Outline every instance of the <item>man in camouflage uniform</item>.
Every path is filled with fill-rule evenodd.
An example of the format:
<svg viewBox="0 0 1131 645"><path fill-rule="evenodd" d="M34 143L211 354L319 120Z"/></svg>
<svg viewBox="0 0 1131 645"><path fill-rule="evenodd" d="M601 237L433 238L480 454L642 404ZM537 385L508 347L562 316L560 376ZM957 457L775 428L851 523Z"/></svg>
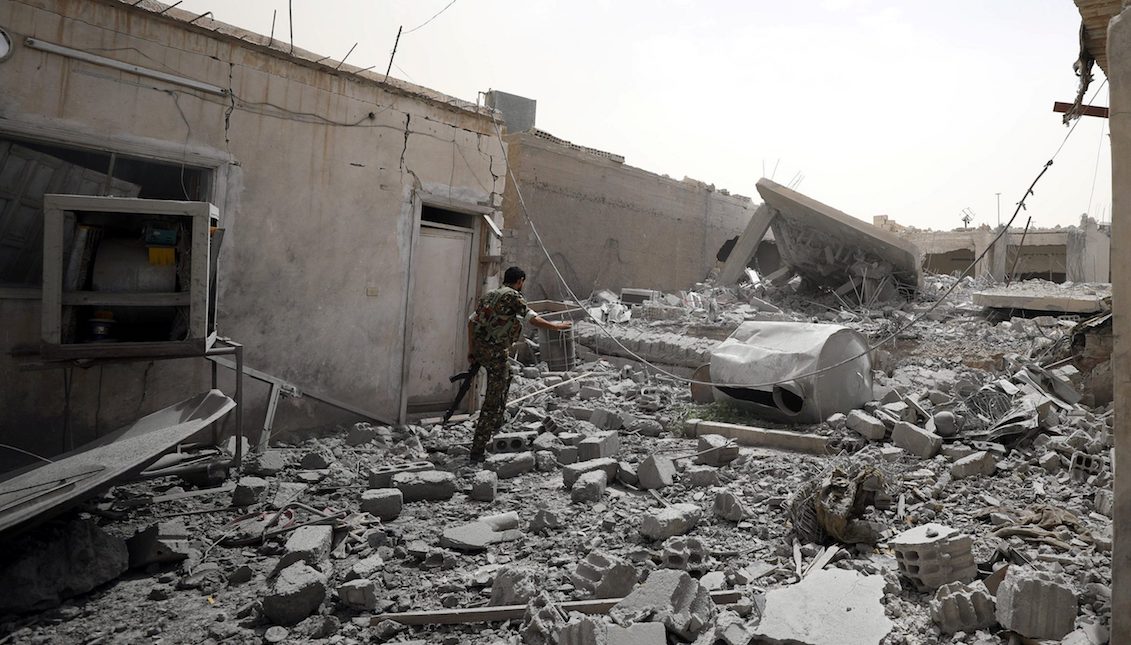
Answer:
<svg viewBox="0 0 1131 645"><path fill-rule="evenodd" d="M503 425L505 404L510 382L510 372L507 361L509 348L521 338L524 320L537 327L555 330L568 330L572 325L568 322L556 322L545 320L531 311L520 293L525 281L525 272L517 267L509 267L504 274L504 286L489 292L482 297L468 322L469 363L483 366L487 373L486 393L475 430L470 457L472 462L482 460L488 443L493 435Z"/></svg>

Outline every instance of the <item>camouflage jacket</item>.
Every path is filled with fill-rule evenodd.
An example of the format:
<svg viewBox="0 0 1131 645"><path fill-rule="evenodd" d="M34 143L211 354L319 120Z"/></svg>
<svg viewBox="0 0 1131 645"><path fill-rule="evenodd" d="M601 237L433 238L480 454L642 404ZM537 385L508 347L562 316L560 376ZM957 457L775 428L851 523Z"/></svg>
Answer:
<svg viewBox="0 0 1131 645"><path fill-rule="evenodd" d="M471 318L473 337L480 350L489 353L506 350L521 337L523 322L529 309L521 294L513 288L504 286L486 293L479 301L476 309Z"/></svg>

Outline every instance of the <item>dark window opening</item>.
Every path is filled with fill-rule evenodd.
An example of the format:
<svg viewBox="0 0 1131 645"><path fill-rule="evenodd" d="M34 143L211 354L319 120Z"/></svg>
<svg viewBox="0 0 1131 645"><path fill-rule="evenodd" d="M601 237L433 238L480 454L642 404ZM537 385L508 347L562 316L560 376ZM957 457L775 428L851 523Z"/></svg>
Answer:
<svg viewBox="0 0 1131 645"><path fill-rule="evenodd" d="M422 223L430 222L465 228L474 228L476 216L468 214L450 211L427 205L423 205L421 213L421 219Z"/></svg>

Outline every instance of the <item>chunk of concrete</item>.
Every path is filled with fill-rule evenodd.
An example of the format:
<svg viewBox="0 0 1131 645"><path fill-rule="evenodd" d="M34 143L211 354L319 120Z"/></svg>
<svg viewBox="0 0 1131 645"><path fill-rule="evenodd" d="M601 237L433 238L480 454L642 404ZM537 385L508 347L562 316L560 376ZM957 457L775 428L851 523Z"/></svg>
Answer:
<svg viewBox="0 0 1131 645"><path fill-rule="evenodd" d="M476 472L472 480L471 490L469 495L472 500L490 502L494 500L497 494L498 474L492 471L482 470Z"/></svg>
<svg viewBox="0 0 1131 645"><path fill-rule="evenodd" d="M371 611L376 608L377 598L377 588L375 583L371 580L360 578L344 582L338 586L337 591L340 602L347 608L362 611Z"/></svg>
<svg viewBox="0 0 1131 645"><path fill-rule="evenodd" d="M233 493L232 500L232 505L238 507L245 507L259 502L267 492L269 488L269 483L264 478L253 476L245 476L240 478Z"/></svg>
<svg viewBox="0 0 1131 645"><path fill-rule="evenodd" d="M561 527L561 519L558 514L545 508L539 508L529 526L530 531L536 533L547 533L551 529L557 529Z"/></svg>
<svg viewBox="0 0 1131 645"><path fill-rule="evenodd" d="M905 451L923 458L931 458L940 452L942 445L942 438L936 434L909 423L900 421L896 423L892 431L892 443Z"/></svg>
<svg viewBox="0 0 1131 645"><path fill-rule="evenodd" d="M606 488L608 479L606 473L600 470L596 470L582 474L575 483L571 490L571 501L576 502L599 502L604 495Z"/></svg>
<svg viewBox="0 0 1131 645"><path fill-rule="evenodd" d="M373 579L383 570L384 566L383 558L377 554L373 554L360 560L350 567L343 580L347 581L361 578L368 579Z"/></svg>
<svg viewBox="0 0 1131 645"><path fill-rule="evenodd" d="M628 561L601 551L592 551L579 563L571 576L571 580L576 588L587 592L596 598L620 598L629 594L637 581L637 574L635 569Z"/></svg>
<svg viewBox="0 0 1131 645"><path fill-rule="evenodd" d="M615 605L609 612L610 620L621 626L646 622L662 623L668 631L685 640L692 640L711 623L719 611L705 588L684 571L660 569L653 572L630 594Z"/></svg>
<svg viewBox="0 0 1131 645"><path fill-rule="evenodd" d="M713 511L716 516L734 522L739 522L750 516L750 512L745 505L740 497L732 491L726 490L721 490L716 492L713 504Z"/></svg>
<svg viewBox="0 0 1131 645"><path fill-rule="evenodd" d="M688 485L695 487L706 487L717 486L720 482L717 468L706 465L699 465L686 468L684 472L684 477Z"/></svg>
<svg viewBox="0 0 1131 645"><path fill-rule="evenodd" d="M281 570L271 583L267 593L262 600L263 613L275 625L289 626L297 624L314 613L325 599L326 589L326 578L320 571L309 566L303 562L297 562Z"/></svg>
<svg viewBox="0 0 1131 645"><path fill-rule="evenodd" d="M664 541L661 555L662 565L666 568L697 572L703 571L709 568L711 564L710 552L702 540L694 537L676 536Z"/></svg>
<svg viewBox="0 0 1131 645"><path fill-rule="evenodd" d="M578 458L583 461L608 457L615 457L620 448L620 438L619 433L612 431L599 433L584 439L578 444Z"/></svg>
<svg viewBox="0 0 1131 645"><path fill-rule="evenodd" d="M287 457L281 450L268 449L261 453L251 455L244 461L244 469L249 475L268 476L272 476L277 474L283 470L287 465Z"/></svg>
<svg viewBox="0 0 1131 645"><path fill-rule="evenodd" d="M892 629L893 623L886 617L883 601L885 581L881 575L862 575L854 571L832 568L813 571L796 584L771 590L766 594L766 603L761 620L753 632L758 641L777 645L801 643L807 645L878 645Z"/></svg>
<svg viewBox="0 0 1131 645"><path fill-rule="evenodd" d="M300 466L305 469L312 470L320 470L329 468L336 460L332 452L328 449L324 447L318 447L306 453L300 460Z"/></svg>
<svg viewBox="0 0 1131 645"><path fill-rule="evenodd" d="M886 436L887 430L885 425L877 418L860 410L853 410L848 413L846 420L846 425L849 429L870 441L883 441Z"/></svg>
<svg viewBox="0 0 1131 645"><path fill-rule="evenodd" d="M661 455L653 454L640 463L637 472L641 488L646 490L663 488L674 483L676 472L675 464L671 459Z"/></svg>
<svg viewBox="0 0 1131 645"><path fill-rule="evenodd" d="M360 510L372 514L385 522L396 518L400 515L403 505L403 493L398 488L382 488L363 491L360 501Z"/></svg>
<svg viewBox="0 0 1131 645"><path fill-rule="evenodd" d="M392 476L392 485L401 491L403 497L403 501L408 503L420 501L445 501L451 498L456 490L456 479L454 474L445 471L429 470L430 471L407 472L398 472Z"/></svg>
<svg viewBox="0 0 1131 645"><path fill-rule="evenodd" d="M943 633L950 634L961 631L968 633L991 627L997 622L995 615L995 600L980 581L968 585L963 583L956 582L946 584L939 588L929 605L929 611L931 618Z"/></svg>
<svg viewBox="0 0 1131 645"><path fill-rule="evenodd" d="M942 437L951 437L958 434L958 421L954 412L948 411L941 411L934 414L932 418L934 425L934 432Z"/></svg>
<svg viewBox="0 0 1131 645"><path fill-rule="evenodd" d="M397 464L388 464L370 469L368 475L368 484L369 488L387 488L393 486L393 477L400 473L422 472L435 470L435 466L431 462L421 461L416 462Z"/></svg>
<svg viewBox="0 0 1131 645"><path fill-rule="evenodd" d="M323 561L328 560L332 545L333 531L332 526L322 525L313 525L300 527L292 531L285 544L285 552L275 570L282 571L297 562L304 562L312 566L319 567Z"/></svg>
<svg viewBox="0 0 1131 645"><path fill-rule="evenodd" d="M593 409L589 416L588 421L599 428L606 430L619 430L623 425L623 420L621 415L616 412L601 408Z"/></svg>
<svg viewBox="0 0 1131 645"><path fill-rule="evenodd" d="M694 463L712 466L724 466L735 460L739 455L739 447L732 440L717 434L703 434L698 437L697 455Z"/></svg>
<svg viewBox="0 0 1131 645"><path fill-rule="evenodd" d="M473 522L446 528L443 532L440 543L444 547L463 551L474 552L485 550L491 544L515 540L522 536L519 528L519 518L516 512L509 512L495 515L484 516Z"/></svg>
<svg viewBox="0 0 1131 645"><path fill-rule="evenodd" d="M115 579L128 569L129 557L125 541L102 530L91 520L74 519L61 524L44 525L25 535L0 557L0 589L8 590L0 594L0 614L17 613L54 607L67 598L85 593Z"/></svg>
<svg viewBox="0 0 1131 645"><path fill-rule="evenodd" d="M575 616L571 621L562 627L559 636L558 645L667 645L667 631L664 625L659 623L637 623L626 626L611 624L606 619L595 616Z"/></svg>
<svg viewBox="0 0 1131 645"><path fill-rule="evenodd" d="M191 537L186 527L178 522L163 522L157 524L153 524L139 531L126 541L129 557L129 567L134 569L154 564L164 564L181 561L187 559L192 546Z"/></svg>
<svg viewBox="0 0 1131 645"><path fill-rule="evenodd" d="M1018 566L1010 566L996 594L996 618L1002 626L1027 638L1057 640L1062 638L1073 630L1078 610L1076 595L1060 576L1051 573Z"/></svg>
<svg viewBox="0 0 1131 645"><path fill-rule="evenodd" d="M533 452L527 451L526 452L493 454L485 460L485 468L495 472L500 479L507 479L516 477L534 470L537 462Z"/></svg>
<svg viewBox="0 0 1131 645"><path fill-rule="evenodd" d="M528 602L519 630L524 645L561 645L559 635L566 623L565 614L557 605L547 591L542 591Z"/></svg>
<svg viewBox="0 0 1131 645"><path fill-rule="evenodd" d="M606 475L606 482L615 479L618 467L617 461L612 458L599 458L566 465L562 467L563 484L568 489L572 488L580 476L585 473L597 470L603 471Z"/></svg>
<svg viewBox="0 0 1131 645"><path fill-rule="evenodd" d="M701 509L696 504L678 503L664 508L646 513L643 517L640 528L640 532L651 540L658 541L689 532L698 522L701 516Z"/></svg>
<svg viewBox="0 0 1131 645"><path fill-rule="evenodd" d="M516 566L509 566L498 571L492 584L489 606L499 606L525 604L537 595L539 587L539 579L527 569Z"/></svg>
<svg viewBox="0 0 1131 645"><path fill-rule="evenodd" d="M978 451L955 461L950 468L950 473L953 479L960 479L977 475L987 476L992 475L995 471L997 463L997 459L990 453L985 451Z"/></svg>

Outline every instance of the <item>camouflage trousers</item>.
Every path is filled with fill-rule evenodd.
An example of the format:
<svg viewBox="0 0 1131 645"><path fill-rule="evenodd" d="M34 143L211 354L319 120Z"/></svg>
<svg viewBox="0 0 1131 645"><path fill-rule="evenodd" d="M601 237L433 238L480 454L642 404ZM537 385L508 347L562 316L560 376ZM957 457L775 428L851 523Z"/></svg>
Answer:
<svg viewBox="0 0 1131 645"><path fill-rule="evenodd" d="M503 424L505 407L511 376L506 353L493 353L477 356L477 360L486 371L487 375L486 393L475 429L471 452L473 458L482 457L491 438Z"/></svg>

